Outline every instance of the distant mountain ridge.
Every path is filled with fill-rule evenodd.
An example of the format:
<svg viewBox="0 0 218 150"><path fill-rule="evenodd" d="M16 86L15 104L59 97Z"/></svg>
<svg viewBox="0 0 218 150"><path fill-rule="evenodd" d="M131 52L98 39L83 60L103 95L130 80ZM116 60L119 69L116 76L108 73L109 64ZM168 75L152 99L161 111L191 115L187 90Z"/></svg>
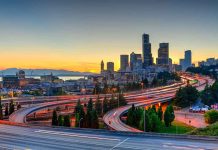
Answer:
<svg viewBox="0 0 218 150"><path fill-rule="evenodd" d="M79 76L90 75L94 75L94 73L88 72L84 72L72 71L64 70L48 69L24 69L20 68L22 69L14 68L7 68L9 69L0 70L0 76L3 75L16 75L16 73L20 70L22 70L26 72L24 73L28 76L33 75L31 76L36 76L47 75L51 74L51 73L56 76Z"/></svg>

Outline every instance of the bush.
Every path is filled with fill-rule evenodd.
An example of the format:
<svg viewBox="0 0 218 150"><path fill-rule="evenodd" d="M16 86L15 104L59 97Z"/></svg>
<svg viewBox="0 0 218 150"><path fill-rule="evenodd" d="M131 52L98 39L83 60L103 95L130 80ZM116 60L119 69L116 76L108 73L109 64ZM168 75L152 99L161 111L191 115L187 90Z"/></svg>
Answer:
<svg viewBox="0 0 218 150"><path fill-rule="evenodd" d="M215 123L210 125L205 128L198 128L194 130L191 132L189 133L192 135L196 135L211 136L218 136L218 122Z"/></svg>
<svg viewBox="0 0 218 150"><path fill-rule="evenodd" d="M218 121L218 111L214 110L211 110L209 111L204 114L205 122L210 124L214 123Z"/></svg>

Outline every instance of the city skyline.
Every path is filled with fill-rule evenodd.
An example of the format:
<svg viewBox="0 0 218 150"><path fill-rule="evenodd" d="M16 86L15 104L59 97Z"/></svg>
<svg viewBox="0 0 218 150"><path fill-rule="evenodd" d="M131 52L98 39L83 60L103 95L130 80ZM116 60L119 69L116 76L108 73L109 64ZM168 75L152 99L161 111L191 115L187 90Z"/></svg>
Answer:
<svg viewBox="0 0 218 150"><path fill-rule="evenodd" d="M113 1L103 2L96 0L91 3L88 1L66 1L23 1L24 3L16 1L13 3L2 1L0 7L0 18L2 22L0 30L1 35L0 42L0 50L1 56L0 69L11 68L40 68L61 69L85 72L100 72L99 62L103 59L106 62L111 61L115 63L115 70L119 70L119 58L121 54L142 53L142 42L141 37L144 32L150 35L150 39L152 55L156 61L159 44L164 42L169 43L169 57L173 59L173 62L179 63L179 59L184 56L184 50L191 49L193 54L193 62L195 63L210 57L218 57L216 41L218 40L218 33L217 29L218 23L216 19L218 12L216 8L218 1L212 0L208 2L200 0L182 1L139 1L135 2L129 1Z"/></svg>

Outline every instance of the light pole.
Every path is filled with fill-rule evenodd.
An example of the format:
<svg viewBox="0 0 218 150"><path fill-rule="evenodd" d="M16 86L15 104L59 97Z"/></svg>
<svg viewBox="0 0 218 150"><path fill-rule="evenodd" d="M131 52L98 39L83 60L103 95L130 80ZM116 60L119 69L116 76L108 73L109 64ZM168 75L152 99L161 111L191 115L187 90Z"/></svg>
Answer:
<svg viewBox="0 0 218 150"><path fill-rule="evenodd" d="M103 102L104 104L104 99L102 99L102 117L104 113L104 109L103 111L104 108L104 106Z"/></svg>
<svg viewBox="0 0 218 150"><path fill-rule="evenodd" d="M119 107L119 99L120 95L119 92L117 97L118 103L118 109Z"/></svg>
<svg viewBox="0 0 218 150"><path fill-rule="evenodd" d="M145 112L145 108L143 106L144 112L144 132L146 132L146 125Z"/></svg>
<svg viewBox="0 0 218 150"><path fill-rule="evenodd" d="M83 119L82 117L79 121L79 127L80 129L81 122Z"/></svg>

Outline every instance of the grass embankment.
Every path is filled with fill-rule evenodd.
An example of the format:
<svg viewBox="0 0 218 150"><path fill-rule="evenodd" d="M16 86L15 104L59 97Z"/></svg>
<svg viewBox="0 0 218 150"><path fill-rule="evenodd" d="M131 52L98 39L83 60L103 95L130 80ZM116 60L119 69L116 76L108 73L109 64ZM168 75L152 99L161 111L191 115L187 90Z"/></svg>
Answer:
<svg viewBox="0 0 218 150"><path fill-rule="evenodd" d="M203 128L199 128L194 130L191 132L189 133L192 135L197 135L212 136L218 136L218 122L215 122L217 123L212 124L207 127Z"/></svg>
<svg viewBox="0 0 218 150"><path fill-rule="evenodd" d="M195 129L195 128L184 123L176 121L173 121L171 126L170 127L166 127L163 122L158 133L162 133L177 134L185 134Z"/></svg>

